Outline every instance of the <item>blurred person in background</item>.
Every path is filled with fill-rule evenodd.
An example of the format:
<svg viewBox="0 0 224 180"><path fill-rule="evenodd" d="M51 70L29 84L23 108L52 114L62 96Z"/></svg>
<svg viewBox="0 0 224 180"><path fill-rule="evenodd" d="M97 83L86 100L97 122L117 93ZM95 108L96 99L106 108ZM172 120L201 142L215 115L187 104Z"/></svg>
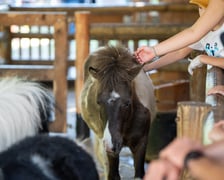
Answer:
<svg viewBox="0 0 224 180"><path fill-rule="evenodd" d="M208 55L200 55L193 59L188 67L189 74L192 74L194 69L203 65L201 64L207 64L219 67L224 69L224 47L220 39L220 35L224 30L224 0L192 0L189 2L198 5L199 11L199 17L197 21L190 27L173 36L166 40L161 42L153 47L143 46L138 48L135 53L138 62L142 64L147 63L152 60L156 58L157 60L144 66L144 70L147 71L154 69L157 69L161 67L182 59L195 49L198 50L205 50Z"/></svg>

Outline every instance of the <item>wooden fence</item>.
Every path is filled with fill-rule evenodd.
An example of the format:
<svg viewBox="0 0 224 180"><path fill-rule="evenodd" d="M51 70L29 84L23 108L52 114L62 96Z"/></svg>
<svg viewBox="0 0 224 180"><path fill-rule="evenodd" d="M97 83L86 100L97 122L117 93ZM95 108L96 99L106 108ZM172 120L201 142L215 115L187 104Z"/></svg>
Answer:
<svg viewBox="0 0 224 180"><path fill-rule="evenodd" d="M53 28L52 39L54 39L54 51L53 49L54 58L51 65L35 64L30 63L30 61L25 61L24 65L18 64L9 64L5 63L0 65L0 77L12 76L16 76L28 78L32 80L39 81L53 81L53 90L57 106L56 105L55 112L55 121L51 124L50 129L51 131L60 132L65 132L66 128L67 97L67 28L66 13L60 12L52 13L54 12L17 12L4 12L0 13L0 26L9 29L15 26L50 26ZM11 48L11 41L5 43L9 43L9 49L6 49L8 52Z"/></svg>
<svg viewBox="0 0 224 180"><path fill-rule="evenodd" d="M132 40L136 41L130 43L132 49L136 48L138 40L148 40L153 39L158 40L162 40L190 25L198 17L198 13L196 7L188 4L180 3L159 3L157 4L147 3L140 5L137 3L131 3L124 6L104 6L89 4L91 5L64 4L61 6L48 5L43 6L39 5L15 6L10 6L10 11L30 12L34 11L41 12L65 12L67 16L68 32L68 66L73 66L76 59L76 40L74 39L76 31L76 20L74 17L74 13L80 11L89 11L91 14L89 21L96 24L91 26L91 47L95 47L104 44L109 40L118 38L122 41ZM31 64L51 64L54 57L52 53L52 34L53 32L51 26L41 26L43 27L32 25L34 26L21 26L10 29L8 36L8 41L18 45L16 49L11 46L11 52L5 54L7 63L12 64L21 64L28 63L25 61L30 61ZM23 43L27 43L26 47L22 46ZM116 27L116 32L114 33L114 27ZM34 48L31 44L35 44Z"/></svg>
<svg viewBox="0 0 224 180"><path fill-rule="evenodd" d="M60 110L56 114L56 118L61 117L59 123L52 126L52 130L65 132L66 128L66 100L67 90L66 79L68 67L76 67L75 87L77 114L80 114L79 102L78 101L83 83L82 72L83 63L89 52L100 46L112 41L119 41L133 50L137 48L142 41L149 44L153 41L159 42L177 33L192 24L198 15L196 7L188 4L174 3L164 3L154 4L146 3L143 7L136 4L132 4L125 6L104 7L98 6L88 6L44 7L10 7L9 12L6 12L4 17L10 18L10 14L17 13L21 14L21 18L16 18L2 31L6 34L1 42L5 48L4 55L5 65L0 67L1 71L8 65L25 65L29 64L29 70L33 73L39 71L34 77L42 77L43 80L49 80L44 76L51 76L55 83L54 90L56 98L60 105ZM181 63L174 67L175 71L186 71L186 67L183 68ZM57 29L56 24L63 24L71 31ZM54 66L54 71L47 71L46 66ZM55 39L58 33L61 33L60 42ZM46 67L35 70L36 64L39 67L44 66ZM56 16L63 13L63 18ZM2 15L0 22L5 21ZM147 17L143 22L141 18L147 16ZM168 21L173 16L172 22ZM166 17L170 17L167 21ZM32 13L33 10L37 13ZM36 16L31 14L38 14ZM23 51L24 46L26 50Z"/></svg>

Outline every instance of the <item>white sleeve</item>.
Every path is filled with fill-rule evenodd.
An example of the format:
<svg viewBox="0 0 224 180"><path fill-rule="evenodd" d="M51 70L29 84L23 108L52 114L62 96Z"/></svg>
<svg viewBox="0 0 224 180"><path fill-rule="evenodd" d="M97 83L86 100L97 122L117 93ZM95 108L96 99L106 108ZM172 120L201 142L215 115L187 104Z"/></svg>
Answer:
<svg viewBox="0 0 224 180"><path fill-rule="evenodd" d="M192 49L202 51L204 51L204 49L200 41L199 41L195 43L190 45L189 47Z"/></svg>

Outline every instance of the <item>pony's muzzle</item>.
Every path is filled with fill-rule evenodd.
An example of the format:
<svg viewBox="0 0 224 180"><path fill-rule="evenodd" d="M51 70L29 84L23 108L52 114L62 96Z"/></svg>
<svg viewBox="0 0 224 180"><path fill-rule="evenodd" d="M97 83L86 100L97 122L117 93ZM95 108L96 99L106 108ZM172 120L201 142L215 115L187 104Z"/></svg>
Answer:
<svg viewBox="0 0 224 180"><path fill-rule="evenodd" d="M122 148L122 140L118 140L120 141L115 141L117 142L113 143L113 147L112 150L117 156L119 154Z"/></svg>
<svg viewBox="0 0 224 180"><path fill-rule="evenodd" d="M116 156L117 154L118 156L122 148L122 140L118 140L113 142L114 143L109 143L108 141L104 140L103 142L106 152L110 154Z"/></svg>

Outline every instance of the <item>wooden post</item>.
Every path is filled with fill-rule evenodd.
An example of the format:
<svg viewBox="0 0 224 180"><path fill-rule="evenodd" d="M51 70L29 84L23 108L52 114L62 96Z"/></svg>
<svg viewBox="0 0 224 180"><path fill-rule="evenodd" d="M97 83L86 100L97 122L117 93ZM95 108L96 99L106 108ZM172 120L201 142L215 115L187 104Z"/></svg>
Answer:
<svg viewBox="0 0 224 180"><path fill-rule="evenodd" d="M4 26L0 27L0 63L4 63L5 64L9 62L10 57L9 55L11 51L9 50L12 50L7 48L11 47L11 45L9 39L9 28L7 27L2 27Z"/></svg>
<svg viewBox="0 0 224 180"><path fill-rule="evenodd" d="M203 129L204 123L208 115L212 108L211 105L202 102L186 101L182 102L178 102L177 115L177 120L176 118L177 124L177 136L180 137L188 137L195 140L202 142L203 142Z"/></svg>
<svg viewBox="0 0 224 180"><path fill-rule="evenodd" d="M204 65L200 68L195 68L197 69L193 70L193 76L190 77L190 100L193 101L205 102L205 98L206 94L205 90L206 86L206 77L207 67L208 66Z"/></svg>
<svg viewBox="0 0 224 180"><path fill-rule="evenodd" d="M68 50L67 31L67 25L66 16L63 16L63 18L58 18L57 22L55 22L54 27L54 33L55 41L55 58L54 65L55 69L54 72L53 89L55 97L56 103L56 109L55 113L56 119L50 126L50 131L59 132L66 132L67 126L67 74L67 62Z"/></svg>
<svg viewBox="0 0 224 180"><path fill-rule="evenodd" d="M212 109L211 105L201 102L187 101L189 102L180 102L178 103L177 116L176 120L177 122L177 137L187 137L197 141L203 143L203 134L204 124L209 114L209 113ZM194 179L187 170L184 170L182 175L181 176L181 180L194 180Z"/></svg>
<svg viewBox="0 0 224 180"><path fill-rule="evenodd" d="M81 116L81 112L80 99L81 92L84 82L84 74L83 72L85 59L86 59L89 53L90 36L89 29L89 19L90 13L86 11L78 11L76 12L75 13L75 22L76 30L75 34L76 46L76 60L75 64L76 70L75 93L76 99L76 121L77 119L76 126L76 130L77 138L81 140L86 138L89 137L89 129L85 122L83 120Z"/></svg>

